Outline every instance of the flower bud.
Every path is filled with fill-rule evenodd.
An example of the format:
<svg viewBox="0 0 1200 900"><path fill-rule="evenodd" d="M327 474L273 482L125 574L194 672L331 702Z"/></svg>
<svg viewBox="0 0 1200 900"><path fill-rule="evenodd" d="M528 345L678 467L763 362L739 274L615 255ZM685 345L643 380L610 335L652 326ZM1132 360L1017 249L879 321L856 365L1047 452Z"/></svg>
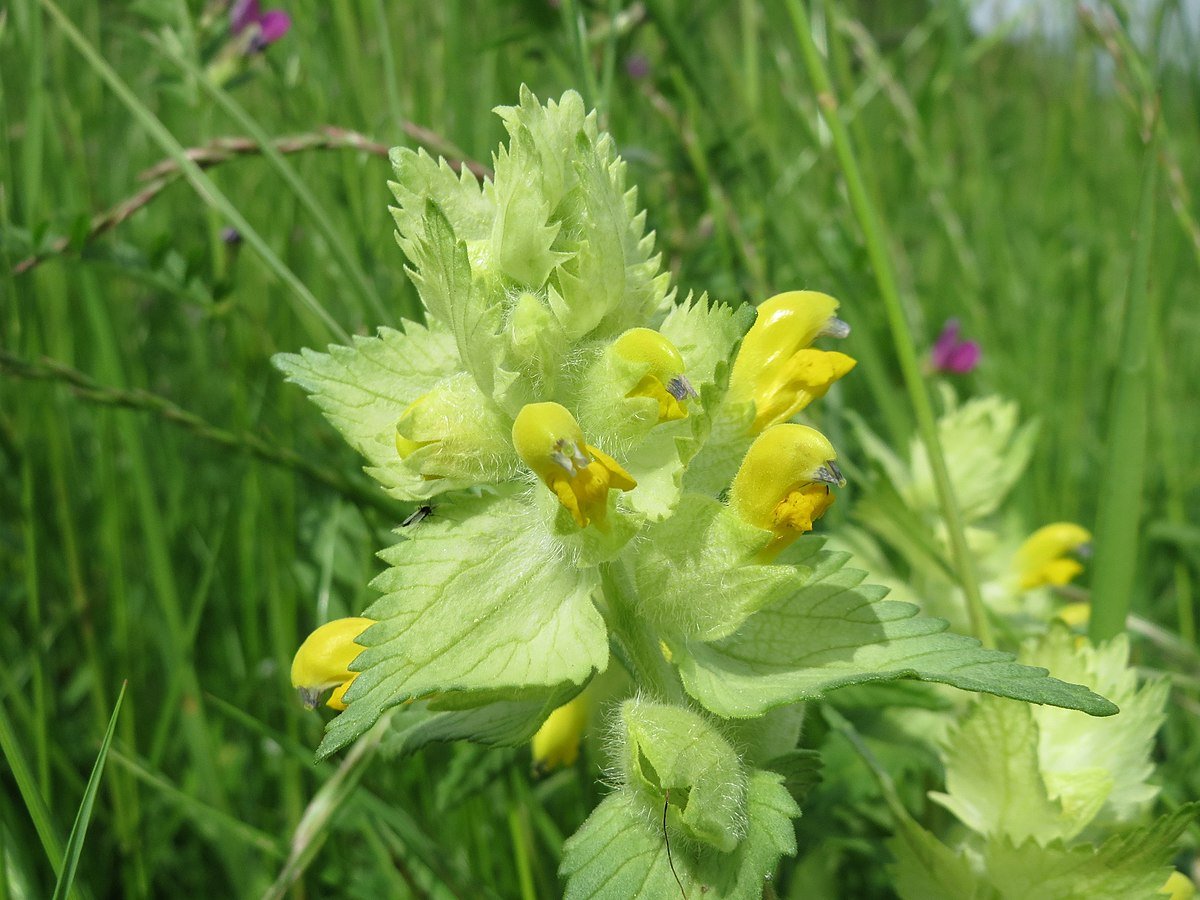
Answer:
<svg viewBox="0 0 1200 900"><path fill-rule="evenodd" d="M588 706L585 696L581 693L568 703L555 709L533 737L531 745L534 773L542 774L558 768L573 765L578 758L581 740L588 721Z"/></svg>
<svg viewBox="0 0 1200 900"><path fill-rule="evenodd" d="M334 620L319 627L305 639L294 657L291 669L291 679L307 708L315 708L325 690L334 689L326 704L333 709L346 709L344 694L359 673L349 668L364 648L355 641L375 622L371 619L360 617L349 617Z"/></svg>

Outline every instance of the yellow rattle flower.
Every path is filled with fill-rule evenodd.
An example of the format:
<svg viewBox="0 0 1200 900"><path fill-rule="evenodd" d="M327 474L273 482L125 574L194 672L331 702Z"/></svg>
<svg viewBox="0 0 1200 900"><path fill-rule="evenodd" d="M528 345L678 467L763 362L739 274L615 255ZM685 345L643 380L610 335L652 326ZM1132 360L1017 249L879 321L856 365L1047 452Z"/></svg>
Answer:
<svg viewBox="0 0 1200 900"><path fill-rule="evenodd" d="M326 690L334 689L325 705L338 710L346 709L344 695L359 673L350 670L350 666L364 648L355 642L375 621L361 616L335 619L321 626L306 638L296 653L291 668L291 679L293 687L297 688L306 707L315 708Z"/></svg>
<svg viewBox="0 0 1200 900"><path fill-rule="evenodd" d="M657 400L659 407L659 422L678 420L687 417L686 400L699 396L684 375L684 361L678 350L667 338L652 329L638 327L625 332L613 343L612 351L628 361L649 364L650 370L627 395L629 397L642 396Z"/></svg>
<svg viewBox="0 0 1200 900"><path fill-rule="evenodd" d="M534 774L542 774L558 768L573 765L578 758L581 740L588 721L588 705L583 692L568 703L554 710L533 737L531 745Z"/></svg>
<svg viewBox="0 0 1200 900"><path fill-rule="evenodd" d="M844 337L849 334L849 325L834 316L839 303L828 295L811 291L793 291L774 296L759 306L756 321L743 340L731 373L729 395L737 401L752 401L756 405L752 433L760 433L773 425L785 422L826 393L831 385L857 365L853 358L843 353L811 349L810 344L820 336Z"/></svg>
<svg viewBox="0 0 1200 900"><path fill-rule="evenodd" d="M822 516L834 501L828 485L844 486L845 482L836 464L836 451L824 435L809 426L787 423L770 427L755 439L748 451L733 481L730 494L730 506L746 522L774 533L775 537L761 554L767 562L802 534L812 530L814 521Z"/></svg>
<svg viewBox="0 0 1200 900"><path fill-rule="evenodd" d="M1068 522L1059 522L1044 526L1031 534L1021 545L1014 558L1019 590L1028 590L1043 586L1061 586L1067 584L1084 569L1078 560L1070 558L1066 554L1085 552L1093 538L1088 530L1077 524Z"/></svg>
<svg viewBox="0 0 1200 900"><path fill-rule="evenodd" d="M524 462L553 492L581 529L593 521L601 530L605 528L609 488L625 491L633 490L637 483L628 472L608 455L586 443L579 425L567 409L553 401L525 405L516 417L512 432L514 447Z"/></svg>

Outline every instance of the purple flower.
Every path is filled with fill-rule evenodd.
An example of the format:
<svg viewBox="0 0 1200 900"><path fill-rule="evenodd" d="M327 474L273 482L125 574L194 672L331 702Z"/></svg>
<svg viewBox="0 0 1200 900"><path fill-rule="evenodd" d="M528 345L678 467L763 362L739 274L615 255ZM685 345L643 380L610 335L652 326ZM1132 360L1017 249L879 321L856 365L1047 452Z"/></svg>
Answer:
<svg viewBox="0 0 1200 900"><path fill-rule="evenodd" d="M974 370L980 361L981 347L976 340L959 340L960 324L957 319L951 318L946 322L931 351L929 360L930 366L935 372L958 374L965 374Z"/></svg>
<svg viewBox="0 0 1200 900"><path fill-rule="evenodd" d="M252 39L250 47L251 51L260 51L270 44L279 40L291 29L291 18L285 11L272 9L263 13L259 0L236 0L230 12L230 27L233 35L239 35L253 28L257 29Z"/></svg>
<svg viewBox="0 0 1200 900"><path fill-rule="evenodd" d="M635 80L641 80L649 76L651 69L651 64L649 59L644 54L638 53L631 53L624 61L625 70L629 77Z"/></svg>

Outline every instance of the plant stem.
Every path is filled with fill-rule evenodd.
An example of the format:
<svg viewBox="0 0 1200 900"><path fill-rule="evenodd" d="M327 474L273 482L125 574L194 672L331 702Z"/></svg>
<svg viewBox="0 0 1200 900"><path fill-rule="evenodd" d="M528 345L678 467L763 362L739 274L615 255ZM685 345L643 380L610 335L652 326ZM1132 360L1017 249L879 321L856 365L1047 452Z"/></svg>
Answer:
<svg viewBox="0 0 1200 900"><path fill-rule="evenodd" d="M1156 127L1147 130L1133 258L1128 284L1120 354L1111 396L1111 413L1106 436L1106 454L1097 509L1096 544L1089 637L1095 642L1110 639L1123 631L1131 605L1137 562L1147 440L1148 412L1149 352L1157 309L1157 293L1148 290L1150 255L1152 249L1159 166Z"/></svg>
<svg viewBox="0 0 1200 900"><path fill-rule="evenodd" d="M664 657L659 637L641 621L629 604L629 599L636 596L628 573L619 562L604 566L603 576L610 628L619 645L618 659L627 667L638 686L669 702L686 703L684 690L674 666Z"/></svg>
<svg viewBox="0 0 1200 900"><path fill-rule="evenodd" d="M906 317L889 249L890 242L883 217L877 213L867 189L823 59L814 41L808 14L800 0L787 0L796 34L823 118L828 125L854 213L862 230L868 254L884 306L903 378L916 420L918 433L925 447L950 542L956 572L965 596L972 630L984 646L994 646L973 562L965 537L964 525L940 443L936 420Z"/></svg>

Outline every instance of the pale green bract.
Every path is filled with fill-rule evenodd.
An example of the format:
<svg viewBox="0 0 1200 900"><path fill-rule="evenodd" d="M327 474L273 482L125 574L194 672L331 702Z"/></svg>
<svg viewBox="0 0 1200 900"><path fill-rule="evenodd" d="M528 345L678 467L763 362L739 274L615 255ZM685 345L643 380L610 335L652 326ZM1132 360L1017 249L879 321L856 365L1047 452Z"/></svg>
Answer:
<svg viewBox="0 0 1200 900"><path fill-rule="evenodd" d="M1158 789L1148 782L1155 734L1163 721L1168 685L1162 680L1139 686L1135 672L1128 664L1128 640L1123 636L1095 648L1060 625L1023 646L1020 658L1045 665L1058 676L1088 679L1120 704L1121 713L1105 719L1060 715L1056 711L992 697L977 698L946 738L943 756L947 792L930 795L953 813L970 831L955 850L902 815L898 834L890 841L896 890L904 898L1114 898L1155 896L1166 881L1173 842L1200 810L1200 804L1189 804L1149 825L1131 830L1145 815Z"/></svg>
<svg viewBox="0 0 1200 900"><path fill-rule="evenodd" d="M753 405L725 403L731 363L755 313L701 298L677 304L613 144L574 92L543 106L525 89L518 106L498 110L511 140L494 158L495 177L483 183L421 153L394 151L397 236L428 321L354 340L352 346L276 356L277 367L304 389L367 463L367 470L392 497L432 507L425 520L398 530L401 540L381 555L389 567L373 584L383 595L363 614L377 622L356 640L366 648L351 667L360 673L344 695L349 707L330 723L319 756L347 746L390 709L408 703L396 720L396 747L405 753L436 739L518 745L616 656L627 666L641 698L624 706L611 743L625 776L564 849L567 896L662 897L678 890L665 853L669 835L679 878L717 898L757 898L781 855L794 852L795 798L817 779L811 753L797 750L800 716L787 707L848 684L914 677L1105 716L1116 710L1105 698L945 631L945 623L891 601L812 537L768 564L760 557L773 535L742 520L722 499L752 437ZM527 403L559 403L575 418L588 444L611 456L638 484L601 495L605 526L581 525L514 450L512 424ZM615 354L614 340L632 327L655 329L679 351L690 388L685 418L659 420L658 401L636 392L651 364Z"/></svg>

